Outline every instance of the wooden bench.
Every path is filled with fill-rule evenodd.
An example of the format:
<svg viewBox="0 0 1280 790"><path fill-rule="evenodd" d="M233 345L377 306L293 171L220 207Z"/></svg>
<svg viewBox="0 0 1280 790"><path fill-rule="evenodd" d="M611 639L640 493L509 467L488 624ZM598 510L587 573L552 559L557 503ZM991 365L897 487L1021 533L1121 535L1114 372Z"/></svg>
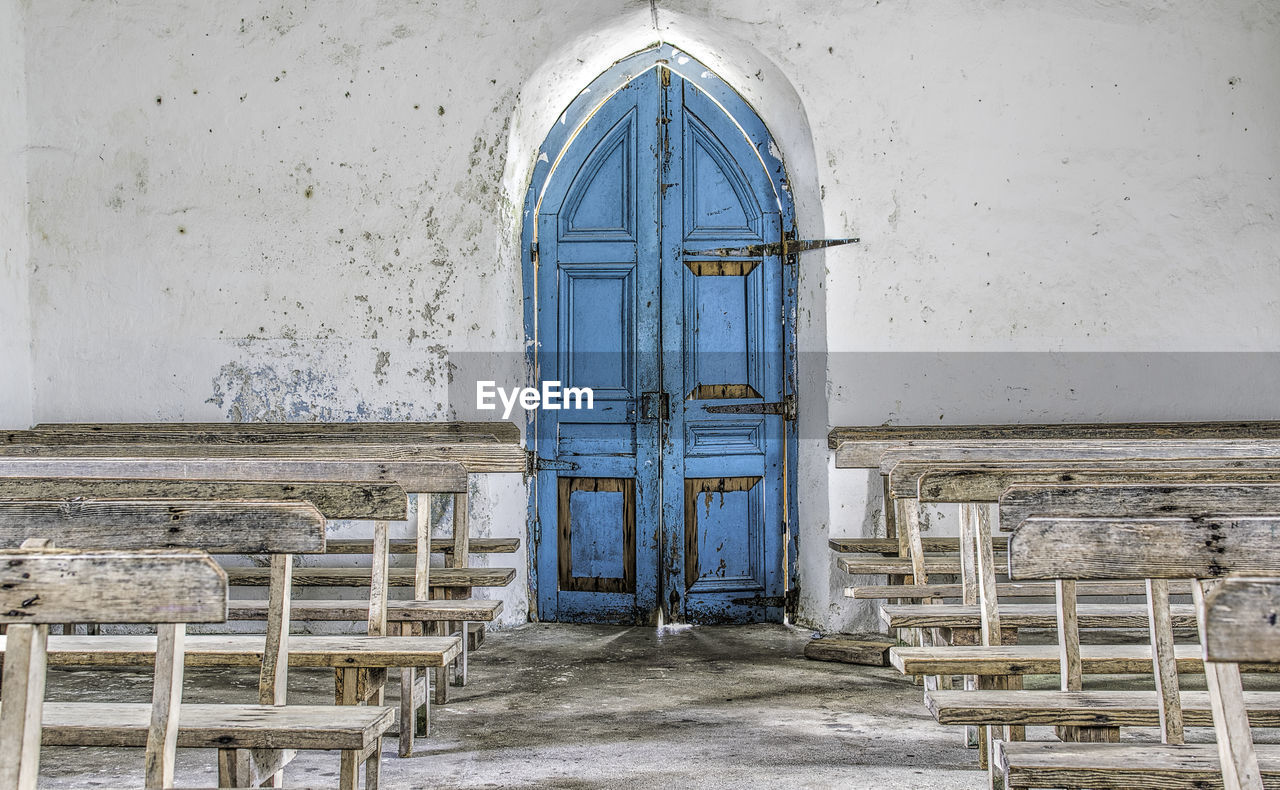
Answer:
<svg viewBox="0 0 1280 790"><path fill-rule="evenodd" d="M1275 746L1254 747L1249 726L1276 726L1271 717L1278 695L1241 691L1239 673L1232 665L1239 662L1280 662L1280 641L1274 621L1280 606L1280 578L1229 578L1205 597L1203 646L1209 663L1209 692L1198 694L1183 692L1181 696L1185 726L1215 726L1216 745L1111 745L1101 750L1094 744L1053 744L1019 756L1018 773L1032 775L1039 779L1078 783L1082 765L1086 765L1109 786L1141 786L1158 780L1161 787L1224 787L1228 790L1256 790L1280 786L1280 750ZM1213 713L1206 717L1205 706Z"/></svg>
<svg viewBox="0 0 1280 790"><path fill-rule="evenodd" d="M82 545L152 545L196 547L223 553L265 552L272 556L266 635L197 635L187 639L187 664L193 666L237 666L261 668L260 694L263 704L283 704L287 666L334 667L338 703L349 704L381 700L381 683L362 682L361 674L393 668L444 667L462 653L457 637L390 637L385 634L385 554L373 588L369 605L372 636L289 636L292 553L323 552L325 519L313 506L301 503L266 504L241 501L75 500L44 502L0 502L0 525L5 525L8 542L33 535L73 534ZM54 666L149 666L155 659L156 639L143 636L63 636L50 639L47 662ZM241 782L254 775L269 776L279 769L277 764L264 765L259 746L232 757ZM412 738L415 709L428 705L425 680L401 700L401 723ZM361 764L369 755L343 751L343 785L353 787ZM288 513L296 522L290 534L265 528L261 513ZM376 532L385 540L385 521ZM367 746L376 752L376 737Z"/></svg>
<svg viewBox="0 0 1280 790"><path fill-rule="evenodd" d="M1146 578L1151 619L1150 644L1162 743L1182 748L1149 751L1118 743L1081 743L1065 750L1043 743L1005 743L996 745L993 763L1003 772L1006 787L1096 787L1118 752L1126 758L1122 769L1112 774L1129 786L1202 787L1197 752L1216 755L1216 748L1183 747L1186 722L1178 688L1180 667L1169 616L1167 579L1193 579L1197 605L1202 607L1206 582L1233 571L1275 573L1280 566L1280 515L1235 515L1222 517L1162 518L1028 518L1018 527L1010 543L1010 574L1017 578L1055 579L1061 589L1059 604L1063 609L1060 639L1062 690L1078 693L1082 671L1071 584L1080 579ZM1201 664L1209 679L1211 709L1218 707L1215 686L1229 672L1221 665ZM1246 727L1242 702L1237 725ZM1239 700L1239 671L1234 676ZM1096 740L1086 735L1077 741Z"/></svg>
<svg viewBox="0 0 1280 790"><path fill-rule="evenodd" d="M68 621L149 623L158 625L159 651L156 662L151 705L142 705L141 732L145 733L144 785L149 788L172 787L180 718L183 666L183 636L186 623L219 622L225 616L226 580L220 569L205 553L185 551L152 551L141 553L114 551L88 552L49 548L47 539L26 540L21 550L0 550L0 623L7 625L0 711L0 788L7 790L34 790L37 785L41 750L48 624ZM73 708L83 723L111 717L111 705L81 702Z"/></svg>
<svg viewBox="0 0 1280 790"><path fill-rule="evenodd" d="M519 447L520 430L509 422L372 422L368 423L188 423L42 424L29 431L15 431L0 435L0 444L14 445L17 453L49 455L129 455L127 448L149 456L226 457L238 454L287 458L331 459L373 458L393 461L408 457L456 459L471 473L527 471L528 454ZM454 540L445 553L447 567L466 568L471 550L480 553L515 552L520 544L515 538L481 541L473 548L469 540L466 485L459 491L449 492L454 498ZM413 541L409 551L423 556L416 562L422 576L428 572L430 552ZM468 646L483 639L483 623L474 623L474 630L464 621L454 624L469 633ZM456 682L465 686L469 658L462 656ZM436 595L467 595L465 586L445 591L437 589ZM419 531L431 530L421 509ZM416 598L428 596L427 586L419 584ZM411 493L418 493L408 480L402 480ZM437 686L442 695L448 686ZM499 610L489 609L495 618Z"/></svg>
<svg viewBox="0 0 1280 790"><path fill-rule="evenodd" d="M1009 532L1030 516L1055 517L1099 516L1109 513L1125 517L1164 516L1198 517L1237 510L1244 512L1280 512L1280 484L1179 484L1166 482L1158 485L1014 485L1001 497L999 516L1002 528ZM1075 628L1099 628L1150 627L1148 606L1106 605L1112 616L1095 620L1096 605L1076 606L1078 596L1099 592L1072 581L1067 590L1075 616ZM1080 705L1063 707L1061 700L1050 692L1029 692L1021 697L1026 708L1012 724L1025 724L1025 719L1043 720L1055 716L1063 717L1054 723L1066 727L1089 726L1080 721ZM955 607L949 617L944 611L953 607L885 607L884 612L898 621L910 618L916 624L938 626L949 620L958 628L981 622L980 607ZM1017 624L1058 627L1061 605L1035 607L997 604L997 613L1002 629ZM989 695L1003 708L1001 692L981 692L963 699L958 694L941 691L927 694L927 703L939 716L952 720L962 715L953 705L972 711ZM986 654L995 664L982 668L984 672L1022 660L1021 667L1051 670L1052 656L1025 648L1011 648ZM1079 648L1077 639L1074 647L1082 653L1083 672L1096 672L1127 656L1118 655L1115 648L1091 647ZM1195 626L1194 610L1170 606L1170 627L1187 630ZM915 655L901 657L904 666L918 666L931 660L926 651L917 651ZM1124 592L1145 592L1145 583L1124 582ZM1170 590L1175 594L1191 592L1190 585L1178 584ZM987 725L991 716L984 714L966 723ZM1058 586L1038 591L1059 595L1063 592ZM956 655L954 659L970 658L980 665L982 657ZM1038 622L1027 621L1027 614L1044 618ZM1147 472L1137 472L1132 479L1143 480ZM1122 590L1104 588L1104 592L1114 593ZM920 610L941 609L940 614Z"/></svg>

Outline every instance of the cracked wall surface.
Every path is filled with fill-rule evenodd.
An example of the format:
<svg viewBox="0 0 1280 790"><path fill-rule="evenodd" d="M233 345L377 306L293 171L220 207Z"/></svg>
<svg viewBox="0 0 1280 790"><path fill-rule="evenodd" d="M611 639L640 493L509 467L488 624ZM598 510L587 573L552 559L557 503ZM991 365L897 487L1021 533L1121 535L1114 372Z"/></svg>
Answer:
<svg viewBox="0 0 1280 790"><path fill-rule="evenodd" d="M827 534L871 534L879 522L878 484L864 473L833 469L823 436L828 425L1271 417L1279 375L1269 357L1225 357L1218 351L1272 351L1280 338L1279 134L1280 10L1273 3L1070 0L935 4L661 0L331 3L263 2L0 2L0 43L26 42L0 51L3 99L26 113L0 115L1 309L8 320L0 357L14 374L0 384L5 423L64 420L447 420L470 407L451 398L449 354L467 352L517 360L524 347L519 234L524 188L540 142L570 99L614 60L661 37L687 49L746 96L784 149L803 235L862 237L861 244L802 259L797 330L801 360L800 553L803 622L834 629L873 627L871 612L846 600L825 544ZM477 533L525 537L527 491L522 480L487 475L473 492ZM515 620L527 610L523 572L505 610ZM28 374L24 312L29 298L34 357Z"/></svg>

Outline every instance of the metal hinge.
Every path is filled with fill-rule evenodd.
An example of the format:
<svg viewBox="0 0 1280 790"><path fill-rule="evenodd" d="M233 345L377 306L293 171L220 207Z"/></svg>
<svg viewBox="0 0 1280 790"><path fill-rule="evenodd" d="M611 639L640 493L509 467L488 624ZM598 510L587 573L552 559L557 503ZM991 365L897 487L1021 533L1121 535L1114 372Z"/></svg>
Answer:
<svg viewBox="0 0 1280 790"><path fill-rule="evenodd" d="M538 262L539 248L538 242L530 242L530 252L531 258L534 262Z"/></svg>
<svg viewBox="0 0 1280 790"><path fill-rule="evenodd" d="M849 244L859 243L861 238L794 240L785 239L777 242L732 248L728 247L703 250L683 250L684 256L723 257L767 257L780 255L785 257L808 251Z"/></svg>
<svg viewBox="0 0 1280 790"><path fill-rule="evenodd" d="M707 413L728 414L748 414L781 415L785 421L793 421L797 420L797 406L794 394L786 394L782 401L761 403L712 406L706 406Z"/></svg>
<svg viewBox="0 0 1280 790"><path fill-rule="evenodd" d="M572 462L540 458L532 451L526 451L526 468L528 474L534 474L539 471L575 471L580 468L579 464Z"/></svg>

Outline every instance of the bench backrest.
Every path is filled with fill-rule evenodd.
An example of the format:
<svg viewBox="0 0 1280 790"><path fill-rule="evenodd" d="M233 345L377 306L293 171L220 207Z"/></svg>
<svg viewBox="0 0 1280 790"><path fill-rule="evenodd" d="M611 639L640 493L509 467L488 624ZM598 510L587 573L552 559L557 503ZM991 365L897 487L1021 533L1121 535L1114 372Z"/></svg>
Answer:
<svg viewBox="0 0 1280 790"><path fill-rule="evenodd" d="M1216 439L1280 439L1280 422L1272 421L1181 422L1053 424L989 425L870 426L836 427L828 435L828 447L836 452L836 466L842 468L875 468L880 455L887 450L913 446L929 446L934 443L965 444L1036 440L1079 441L1083 440L1130 441Z"/></svg>
<svg viewBox="0 0 1280 790"><path fill-rule="evenodd" d="M1168 579L1196 579L1192 589L1198 605L1203 604L1203 580L1221 577L1233 572L1280 573L1280 516L1270 515L1188 518L1026 518L1009 539L1009 573L1011 579L1058 579L1059 637L1063 660L1062 673L1064 690L1079 689L1079 648L1074 581L1081 579L1146 579L1154 675L1161 704L1160 713L1163 740L1167 743L1183 743L1183 727L1168 589ZM1118 510L1123 498L1116 496Z"/></svg>
<svg viewBox="0 0 1280 790"><path fill-rule="evenodd" d="M317 483L295 482L254 483L196 480L134 480L79 478L0 478L0 500L57 500L79 498L106 499L229 500L288 502L294 501L311 503L327 519L369 519L404 520L407 514L408 494L401 486L387 483Z"/></svg>
<svg viewBox="0 0 1280 790"><path fill-rule="evenodd" d="M517 444L520 440L520 430L514 423L497 421L464 422L342 422L286 423L43 423L26 432L9 432L22 438L33 437L48 441L66 438L81 442L92 441L95 437L113 442L149 441L158 436L188 438L213 442L271 443L329 441L393 442L410 444L462 437L464 441L484 440Z"/></svg>
<svg viewBox="0 0 1280 790"><path fill-rule="evenodd" d="M1280 483L1267 484L1156 484L1072 485L1016 485L1006 490L999 501L999 519L1002 530L1011 531L1029 517L1195 517L1213 515L1280 513Z"/></svg>
<svg viewBox="0 0 1280 790"><path fill-rule="evenodd" d="M1280 483L1280 464L1270 459L1235 459L1227 462L1190 460L1151 462L1085 462L1056 464L1033 469L1033 464L998 464L952 465L921 470L916 490L921 502L938 503L995 503L1009 487L1016 485L1070 485L1153 484ZM900 480L908 487L911 483L900 476Z"/></svg>
<svg viewBox="0 0 1280 790"><path fill-rule="evenodd" d="M220 622L226 617L227 585L226 575L205 552L172 550L125 552L117 550L90 552L49 548L45 539L33 539L22 550L0 550L0 622L9 624L5 640L3 678L0 693L0 790L35 789L39 767L48 623L74 621L105 623L157 623L157 646L152 703L145 756L145 786L172 787L182 685L184 624L188 622Z"/></svg>
<svg viewBox="0 0 1280 790"><path fill-rule="evenodd" d="M204 459L208 460L251 459L256 461L333 463L361 461L394 464L417 462L459 463L476 472L525 472L528 458L518 445L509 443L444 441L415 444L398 444L370 442L270 443L265 444L186 442L153 442L69 444L27 443L0 444L0 456L6 459L31 458L93 459L97 458ZM406 476L416 471L419 476L428 471L429 467L398 466L399 471ZM399 481L412 491L439 491L433 488L419 489L409 486L408 479ZM348 479L377 481L362 476Z"/></svg>
<svg viewBox="0 0 1280 790"><path fill-rule="evenodd" d="M115 548L132 550L156 548L194 548L217 554L283 554L324 552L326 519L312 504L298 502L72 499L56 501L0 501L0 547L13 547L30 538L48 538L67 548Z"/></svg>
<svg viewBox="0 0 1280 790"><path fill-rule="evenodd" d="M466 468L461 464L445 460L370 458L364 453L347 458L328 456L321 459L298 454L260 455L258 448L149 445L50 446L45 454L33 453L30 447L20 447L21 453L6 455L0 447L0 477L31 478L102 478L195 481L363 483L394 483L413 493L450 493L466 490Z"/></svg>
<svg viewBox="0 0 1280 790"><path fill-rule="evenodd" d="M227 576L205 551L166 549L132 551L111 549L91 551L67 548L0 549L0 624L49 624L71 622L106 623L207 623L225 621L227 608Z"/></svg>

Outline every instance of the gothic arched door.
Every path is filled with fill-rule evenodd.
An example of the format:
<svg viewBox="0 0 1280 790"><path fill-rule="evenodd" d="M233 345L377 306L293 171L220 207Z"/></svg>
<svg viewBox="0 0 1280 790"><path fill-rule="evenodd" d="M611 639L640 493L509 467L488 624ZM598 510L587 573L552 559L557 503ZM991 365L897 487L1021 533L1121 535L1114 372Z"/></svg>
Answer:
<svg viewBox="0 0 1280 790"><path fill-rule="evenodd" d="M532 188L525 224L536 223L528 259L536 378L593 390L593 409L534 411L531 443L537 455L531 561L540 619L585 622L743 622L782 621L789 537L788 416L792 281L777 244L791 226L790 205L765 163L767 139L753 141L744 124L702 87L660 61L635 75L596 107L561 145L537 196ZM763 130L763 124L751 113L750 126Z"/></svg>

